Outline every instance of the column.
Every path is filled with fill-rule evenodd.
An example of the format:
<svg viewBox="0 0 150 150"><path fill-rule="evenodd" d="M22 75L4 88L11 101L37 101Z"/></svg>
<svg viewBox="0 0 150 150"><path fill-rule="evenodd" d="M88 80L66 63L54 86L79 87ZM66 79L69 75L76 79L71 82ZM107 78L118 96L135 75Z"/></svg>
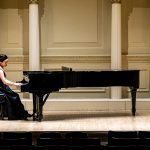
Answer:
<svg viewBox="0 0 150 150"><path fill-rule="evenodd" d="M112 4L112 10L111 31L111 69L114 70L121 69L121 62L122 64L121 59L121 0L111 0ZM122 97L122 92L121 87L112 87L111 90L111 98L114 99L118 99Z"/></svg>
<svg viewBox="0 0 150 150"><path fill-rule="evenodd" d="M36 71L40 70L40 54L39 33L39 15L38 0L29 0L29 70L32 71Z"/></svg>

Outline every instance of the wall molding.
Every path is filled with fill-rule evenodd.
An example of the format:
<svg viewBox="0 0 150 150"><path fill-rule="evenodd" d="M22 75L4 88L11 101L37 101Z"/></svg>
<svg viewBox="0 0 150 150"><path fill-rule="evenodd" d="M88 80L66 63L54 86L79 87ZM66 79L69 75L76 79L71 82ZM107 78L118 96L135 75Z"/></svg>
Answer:
<svg viewBox="0 0 150 150"><path fill-rule="evenodd" d="M48 99L45 104L43 108L43 112L46 111L104 111L108 112L113 111L131 111L131 99L115 99L117 100L111 99ZM142 98L144 99L137 99L136 102L136 111L138 114L138 111L143 110L149 110L150 106L150 99L146 99ZM22 99L22 101L25 106L27 110L32 111L33 107L32 106L32 99Z"/></svg>
<svg viewBox="0 0 150 150"><path fill-rule="evenodd" d="M42 55L41 58L41 63L49 63L53 62L57 63L62 62L73 62L77 63L78 60L78 63L86 62L90 63L94 62L92 63L103 63L101 62L110 63L111 61L111 56L109 55L105 55L89 56L56 56L46 55ZM144 62L150 63L150 55L122 55L122 58L127 59L127 60L129 63L132 62L138 62L142 63L140 62L146 63ZM9 55L9 61L12 63L28 63L29 59L28 60L29 56L27 55Z"/></svg>

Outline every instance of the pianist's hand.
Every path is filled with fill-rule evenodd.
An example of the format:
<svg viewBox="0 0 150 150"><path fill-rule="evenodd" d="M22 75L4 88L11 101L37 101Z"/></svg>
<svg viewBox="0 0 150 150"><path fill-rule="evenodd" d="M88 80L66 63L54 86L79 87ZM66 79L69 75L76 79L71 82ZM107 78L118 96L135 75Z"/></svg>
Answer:
<svg viewBox="0 0 150 150"><path fill-rule="evenodd" d="M17 82L13 84L14 86L19 87L23 84L21 83L17 83Z"/></svg>

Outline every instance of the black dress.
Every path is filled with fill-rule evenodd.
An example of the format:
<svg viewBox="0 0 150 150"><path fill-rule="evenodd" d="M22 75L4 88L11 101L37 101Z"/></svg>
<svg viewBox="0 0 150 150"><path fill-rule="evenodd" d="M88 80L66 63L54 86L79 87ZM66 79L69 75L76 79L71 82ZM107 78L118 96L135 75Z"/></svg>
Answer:
<svg viewBox="0 0 150 150"><path fill-rule="evenodd" d="M24 105L22 104L18 93L14 92L10 87L4 84L1 80L0 78L0 93L1 93L5 94L6 98L6 112L5 116L9 117L8 118L8 120L23 120L27 119L28 115L28 112L24 109ZM6 77L5 73L4 74Z"/></svg>

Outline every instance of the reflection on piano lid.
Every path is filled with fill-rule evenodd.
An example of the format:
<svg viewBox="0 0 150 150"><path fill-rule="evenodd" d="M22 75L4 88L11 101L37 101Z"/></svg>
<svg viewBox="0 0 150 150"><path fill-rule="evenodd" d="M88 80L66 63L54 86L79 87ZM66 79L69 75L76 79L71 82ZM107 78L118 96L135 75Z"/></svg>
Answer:
<svg viewBox="0 0 150 150"><path fill-rule="evenodd" d="M62 71L72 71L72 68L67 67L63 66L61 67L62 69Z"/></svg>
<svg viewBox="0 0 150 150"><path fill-rule="evenodd" d="M51 71L49 72L56 71L72 71L72 68L64 66L59 67L61 68L45 68L44 71Z"/></svg>

